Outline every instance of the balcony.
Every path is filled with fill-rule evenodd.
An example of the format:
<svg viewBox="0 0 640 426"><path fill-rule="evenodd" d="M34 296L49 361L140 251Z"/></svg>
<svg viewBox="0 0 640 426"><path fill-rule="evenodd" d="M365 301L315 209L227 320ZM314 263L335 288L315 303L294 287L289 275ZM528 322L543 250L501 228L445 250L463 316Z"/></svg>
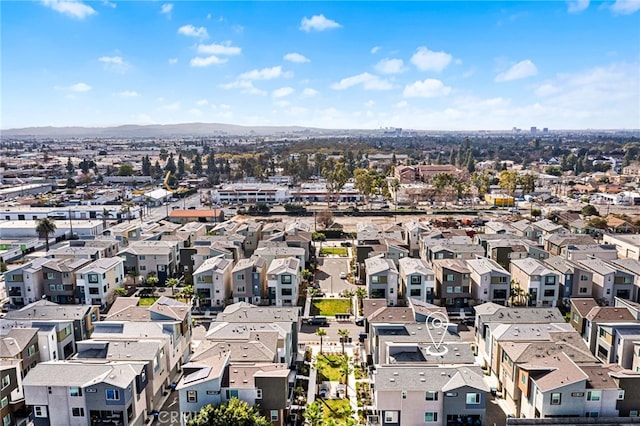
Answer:
<svg viewBox="0 0 640 426"><path fill-rule="evenodd" d="M124 413L120 411L104 411L90 410L91 424L93 426L124 426Z"/></svg>

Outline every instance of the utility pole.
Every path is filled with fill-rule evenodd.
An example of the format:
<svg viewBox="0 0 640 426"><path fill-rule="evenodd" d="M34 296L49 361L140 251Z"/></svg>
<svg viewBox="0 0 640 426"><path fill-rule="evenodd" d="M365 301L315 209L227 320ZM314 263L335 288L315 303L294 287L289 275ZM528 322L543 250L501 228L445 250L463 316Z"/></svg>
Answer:
<svg viewBox="0 0 640 426"><path fill-rule="evenodd" d="M68 213L69 217L70 231L70 240L73 240L73 227L71 217L71 210L69 207Z"/></svg>

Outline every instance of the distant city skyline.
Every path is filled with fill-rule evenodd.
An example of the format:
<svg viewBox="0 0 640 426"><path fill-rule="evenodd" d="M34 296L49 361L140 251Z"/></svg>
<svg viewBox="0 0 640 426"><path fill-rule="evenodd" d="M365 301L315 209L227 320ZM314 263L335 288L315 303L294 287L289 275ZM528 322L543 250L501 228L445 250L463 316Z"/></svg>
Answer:
<svg viewBox="0 0 640 426"><path fill-rule="evenodd" d="M565 129L640 129L640 0L545 2L234 2L92 1L45 0L36 2L2 2L1 129L40 126L113 126L127 124L225 123L247 126L303 126L336 129L374 129L384 127L449 130Z"/></svg>

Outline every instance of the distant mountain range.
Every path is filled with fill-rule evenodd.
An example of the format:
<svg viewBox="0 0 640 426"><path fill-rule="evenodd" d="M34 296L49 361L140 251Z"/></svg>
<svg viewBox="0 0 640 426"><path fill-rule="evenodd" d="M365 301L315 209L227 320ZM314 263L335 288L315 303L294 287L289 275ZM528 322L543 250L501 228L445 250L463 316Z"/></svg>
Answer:
<svg viewBox="0 0 640 426"><path fill-rule="evenodd" d="M245 126L217 123L187 123L183 124L157 125L125 125L113 127L35 127L8 129L0 131L3 137L71 138L145 138L196 137L237 136L282 136L286 135L297 136L345 133L345 131L340 131L307 127L291 126Z"/></svg>

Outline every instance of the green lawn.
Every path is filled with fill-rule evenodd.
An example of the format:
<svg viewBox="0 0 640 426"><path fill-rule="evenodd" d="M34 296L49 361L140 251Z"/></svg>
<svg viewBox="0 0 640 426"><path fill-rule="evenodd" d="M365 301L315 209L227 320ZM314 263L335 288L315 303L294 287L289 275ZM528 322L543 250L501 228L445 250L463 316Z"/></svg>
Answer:
<svg viewBox="0 0 640 426"><path fill-rule="evenodd" d="M320 256L335 255L346 257L348 256L348 252L347 248L341 247L325 247L327 248L322 248L320 251Z"/></svg>
<svg viewBox="0 0 640 426"><path fill-rule="evenodd" d="M139 301L138 306L149 306L153 305L158 298L159 297L141 297Z"/></svg>
<svg viewBox="0 0 640 426"><path fill-rule="evenodd" d="M338 382L342 377L339 370L340 366L340 357L336 355L318 355L317 360L318 374L320 381L331 381Z"/></svg>
<svg viewBox="0 0 640 426"><path fill-rule="evenodd" d="M350 299L313 299L310 311L310 315L336 316L336 314L350 313L352 305Z"/></svg>

